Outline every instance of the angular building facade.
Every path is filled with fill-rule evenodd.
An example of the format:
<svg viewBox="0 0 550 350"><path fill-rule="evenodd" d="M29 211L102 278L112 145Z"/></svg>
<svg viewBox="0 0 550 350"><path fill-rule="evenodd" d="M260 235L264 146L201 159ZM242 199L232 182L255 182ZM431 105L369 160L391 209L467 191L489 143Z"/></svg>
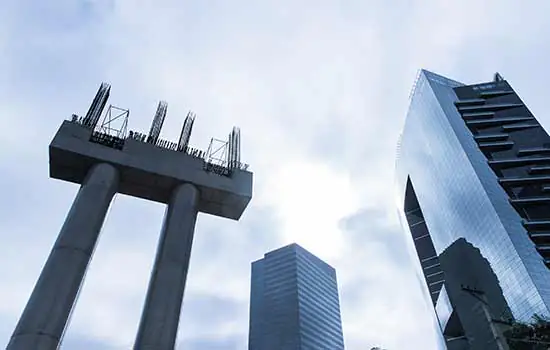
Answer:
<svg viewBox="0 0 550 350"><path fill-rule="evenodd" d="M509 84L497 73L492 81L469 86L422 69L416 81L398 150L396 183L400 216L426 297L434 307L438 325L450 348L476 348L484 348L472 343L473 333L483 319L487 322L495 340L500 337L499 324L504 324L510 320L527 321L535 314L550 315L550 138ZM472 314L460 316L461 294L476 295L485 302L465 307L478 312L477 321L466 321ZM463 241L458 248L447 251L459 240ZM464 347L453 345L454 340L460 340ZM455 253L460 250L479 253Z"/></svg>
<svg viewBox="0 0 550 350"><path fill-rule="evenodd" d="M344 348L337 282L335 269L330 266L297 244L292 244L264 254L264 258L252 263L251 282L250 311L249 350L290 350L323 349L340 350Z"/></svg>

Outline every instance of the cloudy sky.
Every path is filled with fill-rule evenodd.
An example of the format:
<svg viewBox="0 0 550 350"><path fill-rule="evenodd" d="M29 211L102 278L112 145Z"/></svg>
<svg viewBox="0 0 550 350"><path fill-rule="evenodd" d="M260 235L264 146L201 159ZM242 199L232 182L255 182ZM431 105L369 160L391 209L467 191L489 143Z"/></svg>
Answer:
<svg viewBox="0 0 550 350"><path fill-rule="evenodd" d="M406 113L409 92L418 69L422 67L467 83L484 82L497 70L506 77L545 126L550 124L547 110L550 43L550 2L505 0L401 0L357 0L339 1L317 0L209 1L141 0L1 0L0 5L0 116L4 129L0 137L0 241L0 346L7 342L79 187L48 178L48 144L62 121L73 113L84 114L102 80L112 84L110 104L130 109L130 129L146 132L159 99L168 101L168 117L161 137L175 140L188 109L198 113L191 144L205 149L211 137L224 138L235 124L241 127L243 159L255 173L254 199L239 223L201 214L198 220L179 333L178 350L245 349L247 342L250 263L268 251L294 241L335 266L338 274L346 349L361 350L377 345L391 349L436 349L434 331L399 228L393 192L393 178L396 141ZM118 195L111 206L94 259L65 338L63 349L130 349L134 340L164 211L161 205Z"/></svg>

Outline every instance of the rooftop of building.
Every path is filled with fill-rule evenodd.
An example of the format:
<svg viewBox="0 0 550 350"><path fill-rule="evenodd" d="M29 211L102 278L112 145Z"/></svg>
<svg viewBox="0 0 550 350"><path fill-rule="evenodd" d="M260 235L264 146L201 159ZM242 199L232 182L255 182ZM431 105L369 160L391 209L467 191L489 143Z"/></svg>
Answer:
<svg viewBox="0 0 550 350"><path fill-rule="evenodd" d="M299 251L303 253L323 266L331 271L335 271L334 267L324 261L297 243L292 243L282 247L272 250L264 254L264 257L257 260L253 262L253 264L262 261L267 257L274 254L280 253L287 250L295 250Z"/></svg>

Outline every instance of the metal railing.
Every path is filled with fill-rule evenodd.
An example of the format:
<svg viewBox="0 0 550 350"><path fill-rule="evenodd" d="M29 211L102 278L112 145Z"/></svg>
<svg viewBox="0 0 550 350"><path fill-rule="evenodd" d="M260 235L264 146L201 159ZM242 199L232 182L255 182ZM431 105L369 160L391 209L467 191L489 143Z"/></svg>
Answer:
<svg viewBox="0 0 550 350"><path fill-rule="evenodd" d="M122 150L124 146L125 140L125 139L98 131L94 131L90 137L90 141L96 143L112 148L120 150Z"/></svg>
<svg viewBox="0 0 550 350"><path fill-rule="evenodd" d="M177 143L158 138L154 143L151 137L139 132L131 131L130 130L128 138L130 138L141 142L153 144L158 147L172 151L183 152L192 157L201 159L204 161L203 170L224 176L230 176L234 170L240 170L247 171L250 165L237 161L233 161L227 164L222 164L214 162L210 159L207 159L206 152L202 150L188 146L180 150Z"/></svg>
<svg viewBox="0 0 550 350"><path fill-rule="evenodd" d="M188 146L183 149L179 149L177 143L158 138L154 143L151 137L139 132L130 131L128 137L124 138L115 136L99 131L94 131L90 137L89 141L119 150L123 149L126 139L132 139L140 142L152 144L160 148L178 152L183 152L189 156L203 160L203 170L222 176L231 176L234 170L248 171L249 165L235 160L230 162L217 163L206 157L206 152L202 150ZM83 126L91 129L90 125L85 124L84 119L73 113L69 121Z"/></svg>
<svg viewBox="0 0 550 350"><path fill-rule="evenodd" d="M78 124L90 129L93 127L91 124L86 123L85 118L82 117L72 113L70 121L74 123Z"/></svg>
<svg viewBox="0 0 550 350"><path fill-rule="evenodd" d="M95 143L115 149L122 150L124 146L125 139L97 130L92 132L89 141ZM95 127L86 122L85 118L79 116L73 113L71 116L70 122L80 125L88 129L92 129Z"/></svg>

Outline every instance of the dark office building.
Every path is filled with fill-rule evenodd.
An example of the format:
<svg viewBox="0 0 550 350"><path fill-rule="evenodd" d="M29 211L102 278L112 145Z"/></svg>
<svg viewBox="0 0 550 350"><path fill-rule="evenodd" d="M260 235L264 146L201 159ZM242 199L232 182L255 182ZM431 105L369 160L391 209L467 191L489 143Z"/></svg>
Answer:
<svg viewBox="0 0 550 350"><path fill-rule="evenodd" d="M265 254L264 258L252 263L250 309L249 350L292 350L321 349L340 350L344 348L336 274L333 268L297 244L292 244Z"/></svg>
<svg viewBox="0 0 550 350"><path fill-rule="evenodd" d="M550 173L550 138L508 83L497 73L491 82L468 85L422 70L415 83L405 124L399 145L397 165L397 186L401 219L426 297L434 307L437 324L449 349L500 349L502 342L501 329L512 318L519 321L529 321L534 314L550 315ZM473 305L473 295L479 302Z"/></svg>

